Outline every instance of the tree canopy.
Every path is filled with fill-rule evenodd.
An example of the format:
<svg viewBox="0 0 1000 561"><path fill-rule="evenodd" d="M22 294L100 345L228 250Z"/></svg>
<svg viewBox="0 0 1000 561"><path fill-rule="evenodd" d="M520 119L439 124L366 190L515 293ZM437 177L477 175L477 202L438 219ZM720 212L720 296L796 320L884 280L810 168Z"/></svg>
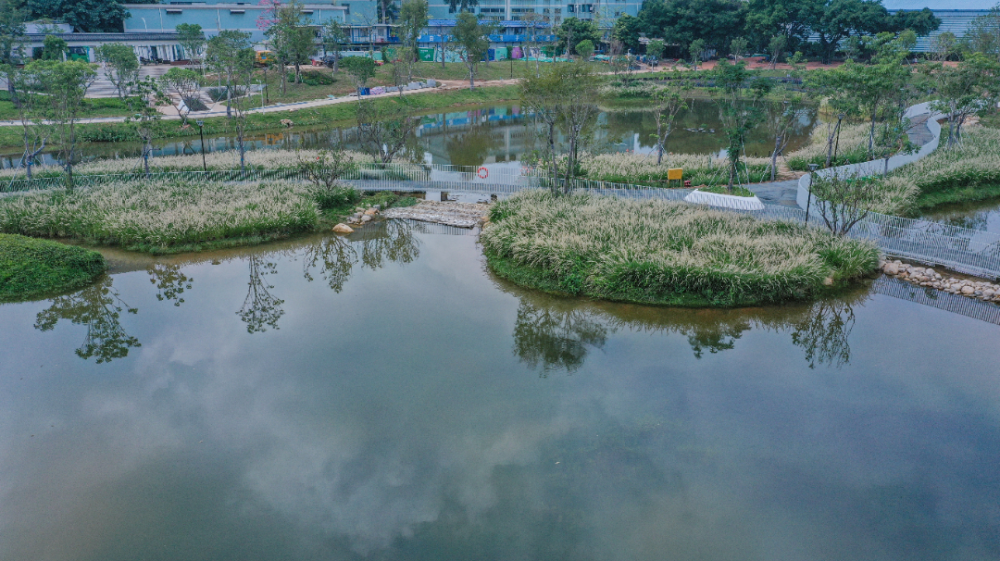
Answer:
<svg viewBox="0 0 1000 561"><path fill-rule="evenodd" d="M768 51L777 54L799 51L820 56L826 61L832 60L838 50L848 50L883 32L898 34L908 29L919 35L926 35L938 28L940 22L930 10L890 12L877 0L646 0L638 16L634 30L679 46L682 52L686 52L694 41L703 40L706 48L724 52L730 47L732 39L742 36L748 38L748 48L754 52ZM628 44L634 34L629 32L633 24L626 18L621 18L615 28L616 39ZM819 37L815 43L808 43L809 36L814 34Z"/></svg>
<svg viewBox="0 0 1000 561"><path fill-rule="evenodd" d="M130 16L120 0L28 0L27 6L32 18L37 19L45 18L57 21L61 21L73 26L75 31L84 32L119 32L123 30L123 21ZM143 4L148 3L156 3L156 0L137 0L129 3Z"/></svg>

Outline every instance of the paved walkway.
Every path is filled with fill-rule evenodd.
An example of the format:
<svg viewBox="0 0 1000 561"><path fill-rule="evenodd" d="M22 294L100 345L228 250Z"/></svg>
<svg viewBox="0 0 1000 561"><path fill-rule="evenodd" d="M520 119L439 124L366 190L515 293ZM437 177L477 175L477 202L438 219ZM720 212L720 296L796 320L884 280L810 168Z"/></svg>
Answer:
<svg viewBox="0 0 1000 561"><path fill-rule="evenodd" d="M333 99L322 99L284 104L277 104L252 109L248 112L255 113L293 112L303 109L307 109L357 101L359 97L352 95L346 95ZM467 82L452 80L438 81L440 87L405 91L402 95L409 95L423 93L439 93L469 88ZM188 119L193 120L211 117L226 116L226 106L222 103L215 103L210 105L208 111L193 112L188 115ZM88 118L77 120L78 124L93 123L118 123L126 121L126 117L106 117L102 118ZM511 80L507 79L490 81L476 82L476 88L510 85L518 83L518 79ZM158 107L165 120L177 120L181 118L172 105ZM387 93L383 94L364 96L364 99L370 99L396 96L400 93ZM8 120L0 122L0 126L21 126L20 121Z"/></svg>
<svg viewBox="0 0 1000 561"><path fill-rule="evenodd" d="M768 204L775 204L798 208L796 197L799 180L797 178L792 180L769 182L748 185L748 188L756 194L758 198ZM911 127L907 132L910 141L919 148L934 140L934 136L926 124L929 115L924 114L911 119Z"/></svg>

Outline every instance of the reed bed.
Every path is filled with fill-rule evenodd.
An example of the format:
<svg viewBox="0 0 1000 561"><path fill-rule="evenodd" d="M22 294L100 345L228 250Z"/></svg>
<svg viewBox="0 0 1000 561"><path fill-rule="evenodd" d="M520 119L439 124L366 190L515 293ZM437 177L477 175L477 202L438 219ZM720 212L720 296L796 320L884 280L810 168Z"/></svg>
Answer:
<svg viewBox="0 0 1000 561"><path fill-rule="evenodd" d="M947 134L942 135L942 146L923 159L895 170L885 181L889 185L897 185L896 189L906 189L914 195L916 208L926 209L940 204L981 200L1000 196L1000 130L975 125L964 131L964 140L959 144L950 148L944 146Z"/></svg>
<svg viewBox="0 0 1000 561"><path fill-rule="evenodd" d="M314 228L318 222L319 210L306 184L276 181L231 183L193 182L178 180L156 180L139 182L123 182L70 191L58 190L0 198L0 232L20 234L35 237L68 237L104 244L157 252L179 246L233 239L273 237Z"/></svg>
<svg viewBox="0 0 1000 561"><path fill-rule="evenodd" d="M287 169L296 168L300 158L304 160L315 160L320 154L319 150L257 150L247 152L247 166L251 169ZM74 175L99 175L132 173L143 171L142 161L136 157L126 159L100 159L81 163L73 167ZM201 171L203 167L201 154L154 157L150 159L150 168L152 172ZM205 164L209 170L228 170L239 169L239 152L234 150L205 153ZM61 177L65 171L59 165L33 166L33 176L37 178ZM0 177L8 179L25 175L25 168L0 169ZM370 162L371 158L361 153L348 151L344 153L351 162Z"/></svg>
<svg viewBox="0 0 1000 561"><path fill-rule="evenodd" d="M876 269L880 251L868 242L836 237L822 231L787 222L760 220L750 216L710 210L682 203L663 201L637 201L580 194L558 197L542 191L521 193L492 206L489 224L482 233L481 242L492 270L519 284L550 291L612 300L674 305L731 307L805 299L841 286Z"/></svg>
<svg viewBox="0 0 1000 561"><path fill-rule="evenodd" d="M693 186L706 185L722 185L728 183L728 160L709 155L675 154L664 154L662 162L657 164L657 154L613 153L604 154L586 154L581 156L580 164L588 179L613 182L657 186L667 186L667 171L672 168L684 168L684 180L690 180ZM740 159L745 165L740 174L740 183L757 182L769 179L769 158L748 157Z"/></svg>

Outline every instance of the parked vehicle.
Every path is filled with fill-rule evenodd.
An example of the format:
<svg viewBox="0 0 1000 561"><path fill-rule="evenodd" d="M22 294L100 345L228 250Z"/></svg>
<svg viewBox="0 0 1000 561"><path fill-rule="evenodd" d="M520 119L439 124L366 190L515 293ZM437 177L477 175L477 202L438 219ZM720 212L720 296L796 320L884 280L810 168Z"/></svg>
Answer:
<svg viewBox="0 0 1000 561"><path fill-rule="evenodd" d="M255 52L255 66L264 66L276 63L276 58L273 52L268 50L261 50Z"/></svg>

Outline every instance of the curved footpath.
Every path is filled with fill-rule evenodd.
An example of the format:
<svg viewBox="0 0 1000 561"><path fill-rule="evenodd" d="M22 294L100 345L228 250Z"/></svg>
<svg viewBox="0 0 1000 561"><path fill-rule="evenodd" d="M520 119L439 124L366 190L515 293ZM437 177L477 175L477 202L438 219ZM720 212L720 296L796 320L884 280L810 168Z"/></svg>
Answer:
<svg viewBox="0 0 1000 561"><path fill-rule="evenodd" d="M868 239L878 244L886 255L932 266L940 266L954 271L988 279L1000 279L1000 234L945 225L938 223L871 212L850 231L849 236ZM930 101L910 107L906 114L914 125L908 133L911 140L920 147L916 153L891 156L886 167L885 159L874 160L816 171L817 176L866 177L881 175L887 169L891 171L924 158L936 149L940 141L941 126L938 120L945 116L930 109ZM816 199L810 197L811 174L806 174L797 181L794 190L796 210L803 215L809 214L820 224L822 220ZM781 189L778 201L770 200L773 206L782 205L789 212L788 197L792 193L786 181L782 186L773 186L773 190ZM769 188L764 185L763 192Z"/></svg>

